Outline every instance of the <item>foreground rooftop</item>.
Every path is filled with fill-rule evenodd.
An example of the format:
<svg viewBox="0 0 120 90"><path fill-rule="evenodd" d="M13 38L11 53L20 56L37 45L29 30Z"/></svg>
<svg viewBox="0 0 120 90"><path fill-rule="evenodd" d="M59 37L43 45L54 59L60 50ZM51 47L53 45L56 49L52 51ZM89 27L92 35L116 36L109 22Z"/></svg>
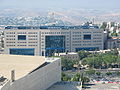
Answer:
<svg viewBox="0 0 120 90"><path fill-rule="evenodd" d="M16 80L26 75L35 69L40 66L44 63L45 63L45 58L41 56L27 56L13 55L0 55L0 76L3 76L7 78L7 79L11 79L11 71L14 70L15 70L15 80Z"/></svg>

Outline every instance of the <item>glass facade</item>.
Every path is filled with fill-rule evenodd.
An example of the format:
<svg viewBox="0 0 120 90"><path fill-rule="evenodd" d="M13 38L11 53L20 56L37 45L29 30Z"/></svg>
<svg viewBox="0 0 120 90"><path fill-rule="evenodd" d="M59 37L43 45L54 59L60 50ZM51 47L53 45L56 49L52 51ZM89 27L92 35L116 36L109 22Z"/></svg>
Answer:
<svg viewBox="0 0 120 90"><path fill-rule="evenodd" d="M84 35L84 40L90 40L91 39L91 35Z"/></svg>
<svg viewBox="0 0 120 90"><path fill-rule="evenodd" d="M76 52L83 50L91 51L98 50L99 50L99 47L85 47L81 48L76 48Z"/></svg>
<svg viewBox="0 0 120 90"><path fill-rule="evenodd" d="M32 55L33 57L34 53L34 48L11 48L10 50L10 54L17 55Z"/></svg>
<svg viewBox="0 0 120 90"><path fill-rule="evenodd" d="M46 47L45 45L46 52L46 56L52 56L53 53L56 53L65 52L65 36L46 36L45 39L45 43Z"/></svg>
<svg viewBox="0 0 120 90"><path fill-rule="evenodd" d="M26 35L18 35L18 40L26 40Z"/></svg>

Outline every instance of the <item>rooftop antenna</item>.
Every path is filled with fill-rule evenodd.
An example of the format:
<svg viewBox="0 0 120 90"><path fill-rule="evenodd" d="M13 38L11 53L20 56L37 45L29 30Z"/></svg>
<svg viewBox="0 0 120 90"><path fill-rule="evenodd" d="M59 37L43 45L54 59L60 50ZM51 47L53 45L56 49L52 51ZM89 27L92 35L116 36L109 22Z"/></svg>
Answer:
<svg viewBox="0 0 120 90"><path fill-rule="evenodd" d="M11 81L14 82L15 80L15 70L12 70L11 73Z"/></svg>

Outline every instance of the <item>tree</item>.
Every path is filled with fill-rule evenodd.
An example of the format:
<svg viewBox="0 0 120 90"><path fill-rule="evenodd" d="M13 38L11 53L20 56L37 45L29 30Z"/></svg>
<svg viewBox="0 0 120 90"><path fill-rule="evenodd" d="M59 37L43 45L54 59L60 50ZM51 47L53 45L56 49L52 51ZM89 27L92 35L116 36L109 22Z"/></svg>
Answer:
<svg viewBox="0 0 120 90"><path fill-rule="evenodd" d="M88 77L87 77L82 77L81 79L83 84L91 81L90 80Z"/></svg>
<svg viewBox="0 0 120 90"><path fill-rule="evenodd" d="M118 56L119 53L116 47L112 52L114 53L112 54Z"/></svg>
<svg viewBox="0 0 120 90"><path fill-rule="evenodd" d="M83 84L90 81L90 79L86 77L85 78L82 74L81 76L80 73L78 73L74 75L71 79L71 81L82 81Z"/></svg>
<svg viewBox="0 0 120 90"><path fill-rule="evenodd" d="M116 72L115 73L119 76L120 76L120 72L118 71Z"/></svg>
<svg viewBox="0 0 120 90"><path fill-rule="evenodd" d="M96 75L100 76L101 74L101 72L96 72Z"/></svg>
<svg viewBox="0 0 120 90"><path fill-rule="evenodd" d="M114 30L112 34L111 32L111 36L113 36L117 37L118 35Z"/></svg>
<svg viewBox="0 0 120 90"><path fill-rule="evenodd" d="M69 76L62 72L62 75L61 80L64 81L70 81L71 78Z"/></svg>
<svg viewBox="0 0 120 90"><path fill-rule="evenodd" d="M79 51L78 54L81 61L82 59L88 57L86 56L90 55L90 52L86 51Z"/></svg>
<svg viewBox="0 0 120 90"><path fill-rule="evenodd" d="M102 29L106 29L107 25L107 22L103 22L103 23L101 27Z"/></svg>
<svg viewBox="0 0 120 90"><path fill-rule="evenodd" d="M105 74L109 76L113 74L111 72L107 72L107 73Z"/></svg>
<svg viewBox="0 0 120 90"><path fill-rule="evenodd" d="M92 75L95 74L95 70L89 69L91 70L87 70L85 73L88 75Z"/></svg>
<svg viewBox="0 0 120 90"><path fill-rule="evenodd" d="M61 60L61 62L62 68L71 69L73 68L74 64L78 64L80 62L77 60L73 60L62 57Z"/></svg>
<svg viewBox="0 0 120 90"><path fill-rule="evenodd" d="M82 64L85 65L89 65L90 68L100 68L102 65L102 58L98 56L94 57L90 57L84 58Z"/></svg>
<svg viewBox="0 0 120 90"><path fill-rule="evenodd" d="M115 50L109 52L98 54L96 54L92 55L94 54L89 54L88 57L83 58L82 64L85 65L89 65L90 68L99 68L103 67L103 66L107 68L112 67L114 66L112 65L118 64L120 67L120 56L118 56L118 52L117 49L113 49Z"/></svg>

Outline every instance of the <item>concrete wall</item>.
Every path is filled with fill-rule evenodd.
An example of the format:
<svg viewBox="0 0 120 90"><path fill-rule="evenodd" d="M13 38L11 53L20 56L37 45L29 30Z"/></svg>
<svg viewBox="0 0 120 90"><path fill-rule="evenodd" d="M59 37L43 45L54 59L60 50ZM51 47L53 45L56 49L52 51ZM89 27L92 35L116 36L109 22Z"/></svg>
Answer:
<svg viewBox="0 0 120 90"><path fill-rule="evenodd" d="M55 83L61 81L61 66L60 59L58 60L56 60L46 66L45 66L30 74L29 74L22 78L13 82L9 82L4 86L3 87L1 90L45 90Z"/></svg>

